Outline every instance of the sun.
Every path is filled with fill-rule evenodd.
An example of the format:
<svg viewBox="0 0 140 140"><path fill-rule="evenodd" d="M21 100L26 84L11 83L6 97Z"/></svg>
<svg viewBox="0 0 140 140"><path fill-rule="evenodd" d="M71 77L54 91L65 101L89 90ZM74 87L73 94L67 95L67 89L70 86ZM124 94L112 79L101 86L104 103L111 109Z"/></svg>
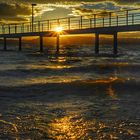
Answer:
<svg viewBox="0 0 140 140"><path fill-rule="evenodd" d="M57 30L55 31L59 33L63 31L63 29L60 25L58 28L57 26L55 30Z"/></svg>

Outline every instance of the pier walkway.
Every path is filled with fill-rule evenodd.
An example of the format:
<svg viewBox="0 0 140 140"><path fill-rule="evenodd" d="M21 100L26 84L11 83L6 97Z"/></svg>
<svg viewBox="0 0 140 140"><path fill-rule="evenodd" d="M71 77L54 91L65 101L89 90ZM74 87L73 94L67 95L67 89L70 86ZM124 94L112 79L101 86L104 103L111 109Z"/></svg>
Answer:
<svg viewBox="0 0 140 140"><path fill-rule="evenodd" d="M43 52L43 37L55 37L57 38L56 43L56 52L59 52L60 47L59 46L59 39L61 35L80 34L95 34L95 54L99 54L100 35L103 34L112 35L114 40L113 47L113 53L116 54L118 53L118 34L119 32L123 32L140 31L140 9L133 9L129 10L120 11L112 12L104 12L93 14L74 17L70 17L57 19L44 20L40 21L36 21L32 24L31 22L26 23L14 24L6 24L0 25L0 38L3 38L4 42L3 49L7 51L7 38L18 38L19 40L19 51L23 50L22 49L22 39L23 37L27 37L38 36L40 39L40 51ZM62 31L57 31L57 28L61 28Z"/></svg>

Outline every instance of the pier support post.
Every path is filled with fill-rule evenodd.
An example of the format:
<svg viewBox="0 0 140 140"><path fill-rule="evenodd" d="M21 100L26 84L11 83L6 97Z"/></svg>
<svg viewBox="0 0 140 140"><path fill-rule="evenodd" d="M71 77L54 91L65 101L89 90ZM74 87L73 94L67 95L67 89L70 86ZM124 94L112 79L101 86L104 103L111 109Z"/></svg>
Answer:
<svg viewBox="0 0 140 140"><path fill-rule="evenodd" d="M60 47L60 36L58 32L57 36L57 40L56 44L57 42L56 47L56 53L59 53Z"/></svg>
<svg viewBox="0 0 140 140"><path fill-rule="evenodd" d="M22 51L22 37L19 37L19 51Z"/></svg>
<svg viewBox="0 0 140 140"><path fill-rule="evenodd" d="M40 52L43 52L43 36L40 36Z"/></svg>
<svg viewBox="0 0 140 140"><path fill-rule="evenodd" d="M114 36L114 42L113 51L114 55L117 55L118 51L118 36L116 32L113 36Z"/></svg>
<svg viewBox="0 0 140 140"><path fill-rule="evenodd" d="M95 54L99 54L99 33L96 33L95 36Z"/></svg>
<svg viewBox="0 0 140 140"><path fill-rule="evenodd" d="M4 48L3 48L5 52L7 49L7 40L5 36L4 38Z"/></svg>

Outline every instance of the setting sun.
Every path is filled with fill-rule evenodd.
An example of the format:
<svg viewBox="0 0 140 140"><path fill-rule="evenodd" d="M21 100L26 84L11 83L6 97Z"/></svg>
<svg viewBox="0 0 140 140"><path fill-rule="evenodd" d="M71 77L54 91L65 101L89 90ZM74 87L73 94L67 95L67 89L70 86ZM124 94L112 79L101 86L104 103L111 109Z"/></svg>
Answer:
<svg viewBox="0 0 140 140"><path fill-rule="evenodd" d="M60 26L58 28L57 26L55 30L57 31L55 32L62 32L63 28Z"/></svg>

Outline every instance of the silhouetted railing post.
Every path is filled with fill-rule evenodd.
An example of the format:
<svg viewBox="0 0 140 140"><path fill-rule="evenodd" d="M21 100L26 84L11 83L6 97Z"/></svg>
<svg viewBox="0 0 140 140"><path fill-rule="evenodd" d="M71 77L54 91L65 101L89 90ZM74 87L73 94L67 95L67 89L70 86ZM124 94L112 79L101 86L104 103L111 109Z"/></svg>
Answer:
<svg viewBox="0 0 140 140"><path fill-rule="evenodd" d="M38 32L40 32L40 21L38 21Z"/></svg>
<svg viewBox="0 0 140 140"><path fill-rule="evenodd" d="M9 31L9 35L11 30L10 29L10 24L8 27Z"/></svg>
<svg viewBox="0 0 140 140"><path fill-rule="evenodd" d="M2 27L2 33L5 34L5 28L3 24Z"/></svg>
<svg viewBox="0 0 140 140"><path fill-rule="evenodd" d="M128 13L129 14L128 12L130 11L126 10L126 25L128 25L128 19L129 21L128 15L129 17Z"/></svg>
<svg viewBox="0 0 140 140"><path fill-rule="evenodd" d="M24 23L22 23L22 33L24 33Z"/></svg>
<svg viewBox="0 0 140 140"><path fill-rule="evenodd" d="M15 23L15 33L17 33L17 25Z"/></svg>
<svg viewBox="0 0 140 140"><path fill-rule="evenodd" d="M92 28L92 18L90 18L90 28Z"/></svg>
<svg viewBox="0 0 140 140"><path fill-rule="evenodd" d="M103 28L104 26L104 20L105 20L103 16Z"/></svg>
<svg viewBox="0 0 140 140"><path fill-rule="evenodd" d="M32 23L30 21L30 32L32 32Z"/></svg>
<svg viewBox="0 0 140 140"><path fill-rule="evenodd" d="M22 25L20 25L20 33L22 33Z"/></svg>
<svg viewBox="0 0 140 140"><path fill-rule="evenodd" d="M134 14L132 14L132 25L134 25Z"/></svg>
<svg viewBox="0 0 140 140"><path fill-rule="evenodd" d="M109 26L111 26L111 21L112 19L111 20L112 16L111 18L112 14L113 13L109 12Z"/></svg>
<svg viewBox="0 0 140 140"><path fill-rule="evenodd" d="M94 28L96 28L96 14L94 14Z"/></svg>
<svg viewBox="0 0 140 140"><path fill-rule="evenodd" d="M116 21L118 27L119 24L119 18L117 14Z"/></svg>
<svg viewBox="0 0 140 140"><path fill-rule="evenodd" d="M71 22L69 17L68 20L68 30L70 30Z"/></svg>
<svg viewBox="0 0 140 140"><path fill-rule="evenodd" d="M80 29L82 29L83 25L83 16L81 16L80 19Z"/></svg>

